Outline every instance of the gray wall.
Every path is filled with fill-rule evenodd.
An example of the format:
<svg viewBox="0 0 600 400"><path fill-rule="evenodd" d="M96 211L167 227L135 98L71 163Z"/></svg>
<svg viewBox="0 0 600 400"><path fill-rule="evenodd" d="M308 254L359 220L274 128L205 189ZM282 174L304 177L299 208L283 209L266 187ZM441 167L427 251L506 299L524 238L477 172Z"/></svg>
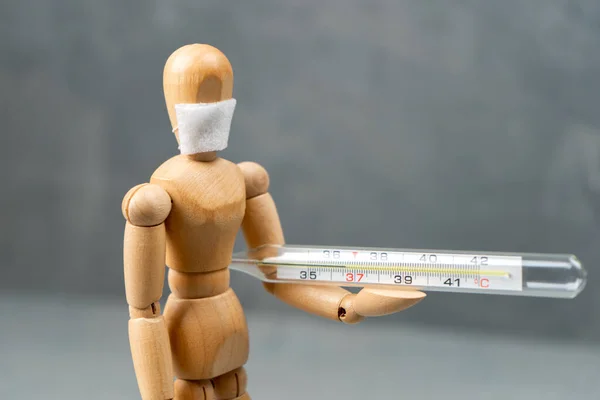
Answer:
<svg viewBox="0 0 600 400"><path fill-rule="evenodd" d="M210 43L225 51L234 66L238 104L229 149L222 155L234 161L255 160L265 165L272 175L272 187L289 243L576 253L589 268L592 284L574 301L447 294L433 294L413 310L379 321L402 324L410 322L471 327L475 329L597 340L600 322L595 312L600 296L594 290L600 258L600 95L600 9L596 1L531 0L481 1L356 0L294 1L105 0L4 0L0 5L0 118L4 132L0 139L2 186L0 244L3 290L123 295L121 255L123 220L119 210L122 197L131 186L147 180L154 168L177 151L162 100L161 75L165 59L179 46L193 42ZM233 283L246 307L294 313L262 292L256 280L237 276Z"/></svg>

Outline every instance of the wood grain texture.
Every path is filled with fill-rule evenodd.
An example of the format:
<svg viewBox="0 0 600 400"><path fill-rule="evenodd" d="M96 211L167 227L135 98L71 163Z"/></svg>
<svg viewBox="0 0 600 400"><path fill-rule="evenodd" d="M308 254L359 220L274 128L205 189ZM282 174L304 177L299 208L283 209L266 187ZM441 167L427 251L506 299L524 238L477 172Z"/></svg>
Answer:
<svg viewBox="0 0 600 400"><path fill-rule="evenodd" d="M175 104L196 103L211 103L231 99L233 91L233 72L230 62L222 52L214 47L204 44L192 44L181 47L170 55L166 63L163 72L163 85L165 100L171 124L177 137L177 123L175 109Z"/></svg>
<svg viewBox="0 0 600 400"><path fill-rule="evenodd" d="M246 210L242 225L243 234L248 248L252 250L251 257L256 259L260 259L276 255L277 249L270 247L260 247L266 244L277 245L286 243L285 242L279 218L274 201L269 193L264 194L248 199L246 203ZM275 279L277 275L277 267L273 266L260 265L259 267L262 272L271 279Z"/></svg>
<svg viewBox="0 0 600 400"><path fill-rule="evenodd" d="M171 158L161 165L152 176L150 184L138 185L125 196L121 207L128 222L125 231L125 279L131 319L129 325L131 349L140 391L144 399L217 399L212 384L209 380L227 374L217 379L220 393L230 398L240 396L245 388L245 372L241 368L247 360L249 349L247 324L239 301L229 286L229 265L236 236L242 222L246 205L246 186L241 169L231 162L218 158L215 151ZM232 98L233 74L229 60L213 46L195 44L182 47L170 56L164 68L163 77L165 100L175 135L178 136L175 105L185 103L211 103ZM165 262L170 266L169 283L172 293L167 302L163 318L157 300L161 298ZM174 368L179 379L173 384Z"/></svg>
<svg viewBox="0 0 600 400"><path fill-rule="evenodd" d="M138 318L129 320L129 332L130 344L135 371L141 395L143 400L159 400L172 399L174 395L173 386L173 373L170 346L166 325L162 317L155 318Z"/></svg>
<svg viewBox="0 0 600 400"><path fill-rule="evenodd" d="M365 317L358 314L354 308L354 302L355 294L349 294L343 298L340 304L338 312L339 319L346 324L355 324L361 322Z"/></svg>
<svg viewBox="0 0 600 400"><path fill-rule="evenodd" d="M134 306L129 306L129 315L131 319L140 318L153 318L159 316L161 313L161 307L159 302L155 302L147 307L142 309L133 307Z"/></svg>
<svg viewBox="0 0 600 400"><path fill-rule="evenodd" d="M198 299L182 299L170 294L165 307L164 315L167 322L173 357L174 370L178 378L190 380L210 379L231 371L244 365L248 358L249 348L247 323L239 300L232 290L228 289L225 293L213 297Z"/></svg>
<svg viewBox="0 0 600 400"><path fill-rule="evenodd" d="M175 396L174 400L218 400L214 392L213 385L210 380L189 381L181 379L177 379L174 386Z"/></svg>
<svg viewBox="0 0 600 400"><path fill-rule="evenodd" d="M269 193L265 193L256 197L246 200L246 212L243 220L242 227L245 239L247 244L250 249L254 249L265 244L273 244L277 245L286 243L275 204L272 197Z"/></svg>
<svg viewBox="0 0 600 400"><path fill-rule="evenodd" d="M201 161L205 162L212 161L216 159L218 153L215 151L209 151L211 152L207 152L192 154L186 154L186 157L190 158L192 160L197 161Z"/></svg>
<svg viewBox="0 0 600 400"><path fill-rule="evenodd" d="M168 275L169 286L173 294L179 298L184 299L190 299L211 297L223 293L229 289L230 279L230 271L228 267L220 270L203 273L185 273L170 269Z"/></svg>
<svg viewBox="0 0 600 400"><path fill-rule="evenodd" d="M340 320L340 305L343 298L350 294L344 288L320 285L269 283L262 283L266 290L287 304L312 314L333 320ZM265 193L249 199L246 203L246 213L242 225L244 235L247 245L251 250L266 244L285 244L284 237L279 218L274 201L269 193ZM274 270L265 270L265 274L273 274ZM273 269L275 267L266 267Z"/></svg>
<svg viewBox="0 0 600 400"><path fill-rule="evenodd" d="M220 158L210 162L198 162L181 155L172 158L161 165L151 177L151 182L160 186L167 191L172 200L172 209L165 223L167 231L167 264L170 268L183 272L207 272L226 268L230 263L236 236L243 218L246 204L245 197L244 177L236 164Z"/></svg>
<svg viewBox="0 0 600 400"><path fill-rule="evenodd" d="M265 283L264 286L268 291L280 300L291 306L312 314L332 320L339 320L339 309L342 299L350 293L341 287L318 285L298 284L276 283Z"/></svg>
<svg viewBox="0 0 600 400"><path fill-rule="evenodd" d="M254 162L243 162L238 164L238 165L242 172L245 180L246 194L246 198L250 199L267 192L270 184L269 176L266 170L258 164Z"/></svg>
<svg viewBox="0 0 600 400"><path fill-rule="evenodd" d="M234 399L244 394L247 386L247 375L245 369L242 367L213 379L215 394L218 399Z"/></svg>
<svg viewBox="0 0 600 400"><path fill-rule="evenodd" d="M150 227L139 227L126 222L124 238L124 276L127 304L140 309L144 309L161 298L163 290L165 270L165 252L166 236L164 224Z"/></svg>
<svg viewBox="0 0 600 400"><path fill-rule="evenodd" d="M171 200L168 194L159 186L145 183L134 187L125 195L122 204L122 212L126 220L132 224L138 226L153 226L162 223L168 215L171 209Z"/></svg>
<svg viewBox="0 0 600 400"><path fill-rule="evenodd" d="M402 311L418 303L426 297L425 293L413 290L385 289L378 289L365 287L354 297L352 306L359 315L370 317L387 315Z"/></svg>

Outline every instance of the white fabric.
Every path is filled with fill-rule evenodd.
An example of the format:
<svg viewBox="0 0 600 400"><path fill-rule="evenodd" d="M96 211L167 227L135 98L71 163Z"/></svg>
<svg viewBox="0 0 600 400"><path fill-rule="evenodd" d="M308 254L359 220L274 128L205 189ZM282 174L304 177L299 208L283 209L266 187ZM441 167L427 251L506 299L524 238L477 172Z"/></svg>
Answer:
<svg viewBox="0 0 600 400"><path fill-rule="evenodd" d="M224 150L228 144L228 140L232 119L236 104L235 98L215 103L176 104L175 107L179 140L179 147L181 154L193 154L207 152Z"/></svg>

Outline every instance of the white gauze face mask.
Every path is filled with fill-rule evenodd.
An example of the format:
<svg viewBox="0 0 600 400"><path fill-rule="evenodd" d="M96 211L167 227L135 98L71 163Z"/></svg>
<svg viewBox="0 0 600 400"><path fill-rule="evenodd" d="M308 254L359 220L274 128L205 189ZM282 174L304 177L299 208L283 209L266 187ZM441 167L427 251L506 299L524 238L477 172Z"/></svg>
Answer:
<svg viewBox="0 0 600 400"><path fill-rule="evenodd" d="M179 149L182 154L192 154L224 150L228 144L228 140L232 119L236 104L235 98L215 103L176 104L175 107L179 140Z"/></svg>

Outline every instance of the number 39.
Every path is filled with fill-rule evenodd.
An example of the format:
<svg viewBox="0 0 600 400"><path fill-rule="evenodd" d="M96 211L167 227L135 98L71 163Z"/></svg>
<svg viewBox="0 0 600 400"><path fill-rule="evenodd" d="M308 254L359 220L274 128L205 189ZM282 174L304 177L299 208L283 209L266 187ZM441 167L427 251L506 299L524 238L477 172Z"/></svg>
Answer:
<svg viewBox="0 0 600 400"><path fill-rule="evenodd" d="M395 275L394 278L394 283L399 284L403 283L408 285L412 284L413 280L412 276L407 275L405 276L404 277L404 282L402 282L402 278L403 279L401 275Z"/></svg>

